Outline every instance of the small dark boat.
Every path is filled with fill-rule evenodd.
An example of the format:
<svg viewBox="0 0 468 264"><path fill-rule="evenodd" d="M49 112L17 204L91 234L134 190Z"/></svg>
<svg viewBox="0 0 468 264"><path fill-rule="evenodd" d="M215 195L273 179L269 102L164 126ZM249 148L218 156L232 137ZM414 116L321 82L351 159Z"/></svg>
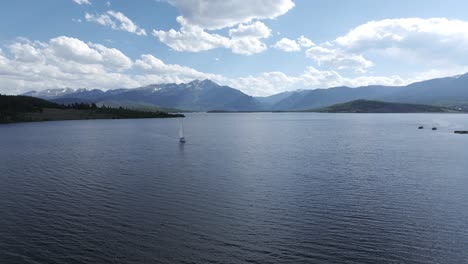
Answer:
<svg viewBox="0 0 468 264"><path fill-rule="evenodd" d="M418 129L424 129L424 126L419 126Z"/></svg>
<svg viewBox="0 0 468 264"><path fill-rule="evenodd" d="M433 127L432 130L437 130L437 127Z"/></svg>
<svg viewBox="0 0 468 264"><path fill-rule="evenodd" d="M462 130L458 131L454 131L454 133L459 134L468 134L468 130Z"/></svg>

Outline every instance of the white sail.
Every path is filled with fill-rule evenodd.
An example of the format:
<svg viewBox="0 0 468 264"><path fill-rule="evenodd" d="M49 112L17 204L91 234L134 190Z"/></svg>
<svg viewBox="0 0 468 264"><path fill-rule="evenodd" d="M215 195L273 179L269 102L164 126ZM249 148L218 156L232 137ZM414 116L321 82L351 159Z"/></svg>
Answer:
<svg viewBox="0 0 468 264"><path fill-rule="evenodd" d="M183 138L184 136L183 129L184 128L180 127L179 132L179 138Z"/></svg>
<svg viewBox="0 0 468 264"><path fill-rule="evenodd" d="M184 138L184 134L183 121L181 121L180 124L179 133L179 137L180 139Z"/></svg>

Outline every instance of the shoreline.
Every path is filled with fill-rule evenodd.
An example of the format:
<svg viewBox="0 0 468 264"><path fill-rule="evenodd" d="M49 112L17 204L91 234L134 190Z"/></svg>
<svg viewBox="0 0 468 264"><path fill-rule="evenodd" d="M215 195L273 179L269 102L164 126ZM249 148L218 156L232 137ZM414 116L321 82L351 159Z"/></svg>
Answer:
<svg viewBox="0 0 468 264"><path fill-rule="evenodd" d="M37 112L24 112L4 113L5 117L0 120L0 124L10 124L19 123L36 122L59 121L90 120L99 120L130 119L177 118L184 118L185 115L177 113L178 114L161 112L146 112L122 109L67 109L45 108Z"/></svg>

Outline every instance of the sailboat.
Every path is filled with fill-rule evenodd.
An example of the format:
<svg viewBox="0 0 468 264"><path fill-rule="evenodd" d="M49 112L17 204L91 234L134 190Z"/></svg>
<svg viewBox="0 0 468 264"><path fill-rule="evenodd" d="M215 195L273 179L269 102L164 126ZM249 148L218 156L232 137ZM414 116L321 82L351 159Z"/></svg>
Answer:
<svg viewBox="0 0 468 264"><path fill-rule="evenodd" d="M179 142L183 144L184 143L186 142L184 135L184 132L183 121L180 122L179 135Z"/></svg>

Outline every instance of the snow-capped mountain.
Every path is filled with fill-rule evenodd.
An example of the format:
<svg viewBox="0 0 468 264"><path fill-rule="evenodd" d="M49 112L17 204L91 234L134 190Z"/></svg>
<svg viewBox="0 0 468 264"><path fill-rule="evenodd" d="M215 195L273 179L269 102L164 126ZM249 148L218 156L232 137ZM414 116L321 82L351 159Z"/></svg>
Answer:
<svg viewBox="0 0 468 264"><path fill-rule="evenodd" d="M114 106L147 105L198 111L215 110L245 111L268 110L299 110L316 109L360 99L385 101L389 102L426 104L446 106L459 106L468 107L468 74L451 77L434 79L415 83L405 86L392 87L375 85L355 88L345 87L339 87L324 89L290 91L267 97L252 97L228 86L221 86L209 80L197 80L187 83L154 84L133 89L117 89L108 91L80 89L76 90L68 89L54 89L37 92L33 91L23 94L55 101L59 103L86 102L91 102L109 104Z"/></svg>
<svg viewBox="0 0 468 264"><path fill-rule="evenodd" d="M227 86L221 86L209 80L196 80L191 82L178 84L173 83L167 84L157 84L131 89L120 89L105 91L80 89L76 90L68 89L59 89L47 90L39 92L32 91L24 94L25 95L37 97L54 101L60 103L85 102L92 102L116 105L120 104L127 105L153 105L161 107L175 108L198 111L217 110L248 111L261 110L261 104L252 97L245 94L240 91Z"/></svg>

